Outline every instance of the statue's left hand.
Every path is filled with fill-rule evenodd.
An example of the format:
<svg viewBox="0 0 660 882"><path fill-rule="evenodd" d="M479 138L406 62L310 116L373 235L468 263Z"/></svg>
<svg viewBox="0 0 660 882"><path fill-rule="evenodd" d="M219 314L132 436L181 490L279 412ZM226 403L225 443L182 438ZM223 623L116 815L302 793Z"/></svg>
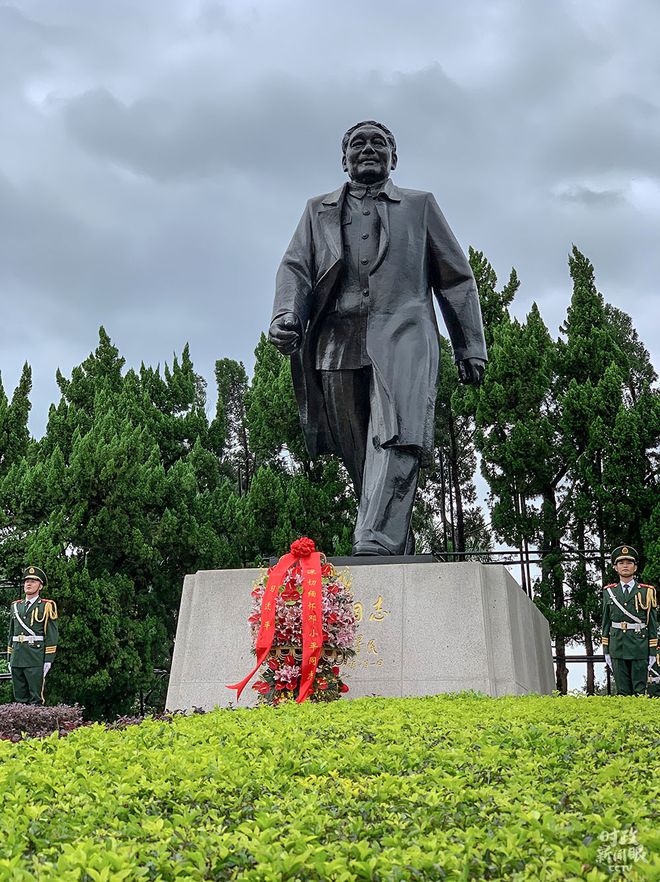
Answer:
<svg viewBox="0 0 660 882"><path fill-rule="evenodd" d="M465 384L469 384L480 385L483 379L486 364L485 360L478 358L468 358L458 362L457 365L460 381Z"/></svg>

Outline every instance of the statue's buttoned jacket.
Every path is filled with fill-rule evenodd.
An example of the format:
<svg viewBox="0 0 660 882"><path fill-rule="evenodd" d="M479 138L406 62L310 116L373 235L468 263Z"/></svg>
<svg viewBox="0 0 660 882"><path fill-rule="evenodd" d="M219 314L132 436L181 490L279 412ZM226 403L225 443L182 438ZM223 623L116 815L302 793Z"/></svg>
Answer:
<svg viewBox="0 0 660 882"><path fill-rule="evenodd" d="M434 414L439 357L439 343L432 294L437 298L453 347L456 360L471 358L487 359L478 294L470 266L431 193L397 188L389 178L374 202L378 217L378 244L373 261L368 253L368 283L361 286L369 295L363 304L366 318L366 354L373 370L373 444L418 448L427 462L432 452ZM320 376L318 341L329 313L343 304L336 294L346 271L345 243L349 234L342 235L342 217L346 220L344 205L348 184L336 191L310 200L280 266L277 277L273 320L291 312L297 316L304 331L302 347L292 356L292 375L307 447L311 455L340 452L329 428Z"/></svg>

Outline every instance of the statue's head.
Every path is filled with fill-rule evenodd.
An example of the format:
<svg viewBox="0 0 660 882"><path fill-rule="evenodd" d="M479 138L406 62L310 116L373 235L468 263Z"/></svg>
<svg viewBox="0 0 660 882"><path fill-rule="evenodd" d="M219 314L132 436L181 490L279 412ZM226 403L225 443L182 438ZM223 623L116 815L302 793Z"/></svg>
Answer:
<svg viewBox="0 0 660 882"><path fill-rule="evenodd" d="M396 142L392 132L382 124L372 120L358 122L346 132L342 140L342 166L352 180L359 183L368 184L385 179L396 166L397 162Z"/></svg>

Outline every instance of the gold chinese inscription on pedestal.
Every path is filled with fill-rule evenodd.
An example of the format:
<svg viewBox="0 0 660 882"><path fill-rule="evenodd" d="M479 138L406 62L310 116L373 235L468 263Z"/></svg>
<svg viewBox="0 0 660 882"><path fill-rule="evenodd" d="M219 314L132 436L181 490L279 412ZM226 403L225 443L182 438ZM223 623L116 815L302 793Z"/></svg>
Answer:
<svg viewBox="0 0 660 882"><path fill-rule="evenodd" d="M383 668L384 660L380 658L377 642L377 635L372 637L372 628L368 626L372 623L377 624L381 623L390 615L390 611L384 607L384 597L379 594L371 604L359 602L354 603L354 609L356 621L360 626L360 631L367 626L368 634L358 632L355 641L355 656L346 662L346 666L353 669L362 668Z"/></svg>

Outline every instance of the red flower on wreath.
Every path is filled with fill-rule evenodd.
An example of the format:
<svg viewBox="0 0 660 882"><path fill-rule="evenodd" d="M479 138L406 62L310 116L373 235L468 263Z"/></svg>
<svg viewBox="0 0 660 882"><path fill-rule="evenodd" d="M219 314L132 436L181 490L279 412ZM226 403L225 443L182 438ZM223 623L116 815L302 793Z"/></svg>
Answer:
<svg viewBox="0 0 660 882"><path fill-rule="evenodd" d="M264 681L260 680L255 683L252 688L261 694L265 694L270 692L271 688L269 684Z"/></svg>
<svg viewBox="0 0 660 882"><path fill-rule="evenodd" d="M284 589L281 594L281 596L284 601L296 601L300 600L301 592L299 588L290 582L289 582Z"/></svg>
<svg viewBox="0 0 660 882"><path fill-rule="evenodd" d="M315 544L313 540L307 537L301 537L301 538L293 542L290 547L291 554L299 558L307 557L316 551Z"/></svg>

